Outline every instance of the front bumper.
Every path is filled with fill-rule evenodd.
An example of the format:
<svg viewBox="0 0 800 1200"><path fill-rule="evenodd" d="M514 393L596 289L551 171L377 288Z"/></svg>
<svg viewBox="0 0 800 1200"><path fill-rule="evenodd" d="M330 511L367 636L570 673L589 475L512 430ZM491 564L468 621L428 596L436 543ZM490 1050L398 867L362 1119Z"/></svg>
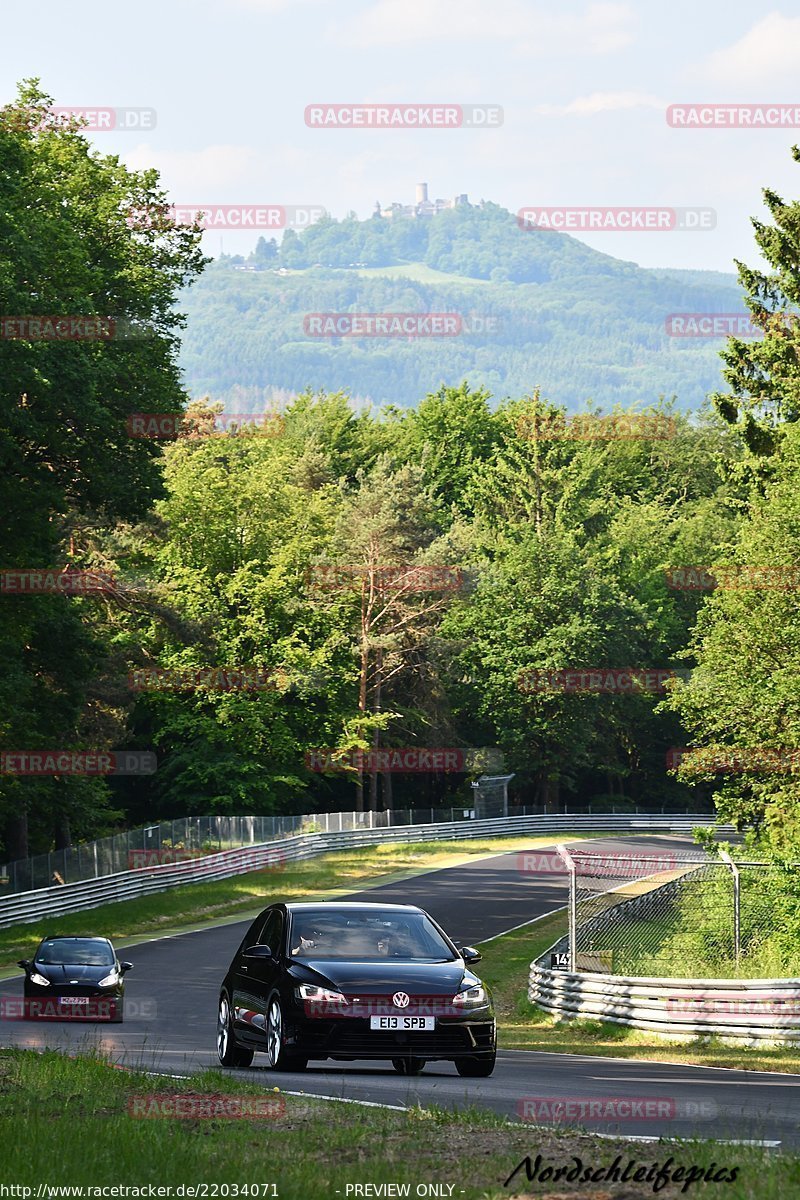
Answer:
<svg viewBox="0 0 800 1200"><path fill-rule="evenodd" d="M459 1019L437 1018L432 1031L379 1031L370 1029L370 1018L310 1019L304 1016L286 1020L285 1047L296 1055L315 1059L390 1059L400 1057L419 1057L428 1060L452 1060L456 1058L487 1057L496 1050L496 1028L494 1019L485 1015Z"/></svg>
<svg viewBox="0 0 800 1200"><path fill-rule="evenodd" d="M115 988L105 989L101 992L78 986L68 988L26 988L23 998L9 998L5 1000L3 1015L5 1019L35 1020L87 1021L91 1022L116 1021L123 1015L123 992Z"/></svg>

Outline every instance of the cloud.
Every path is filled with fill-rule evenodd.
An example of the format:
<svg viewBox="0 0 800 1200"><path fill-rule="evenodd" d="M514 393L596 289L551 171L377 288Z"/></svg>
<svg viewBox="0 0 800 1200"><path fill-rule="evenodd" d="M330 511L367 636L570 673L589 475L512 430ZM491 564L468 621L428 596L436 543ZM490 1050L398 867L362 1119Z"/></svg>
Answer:
<svg viewBox="0 0 800 1200"><path fill-rule="evenodd" d="M632 40L633 13L629 5L608 0L591 0L581 12L570 15L542 5L532 6L529 0L496 0L490 5L484 0L377 0L341 28L340 41L360 48L407 45L438 41L509 42L519 52L541 56L562 52L585 54L607 54L628 45Z"/></svg>
<svg viewBox="0 0 800 1200"><path fill-rule="evenodd" d="M124 155L128 168L141 170L154 166L159 172L164 186L172 192L177 201L184 203L220 201L229 197L234 203L245 198L231 195L231 185L239 184L252 190L252 177L258 178L263 171L262 156L253 147L224 144L208 146L196 151L166 151L157 149L147 144L140 144Z"/></svg>
<svg viewBox="0 0 800 1200"><path fill-rule="evenodd" d="M711 54L702 66L702 75L718 83L735 84L771 84L794 81L800 68L800 17L785 17L779 12L773 12L759 21L738 41Z"/></svg>
<svg viewBox="0 0 800 1200"><path fill-rule="evenodd" d="M565 105L540 105L533 110L537 115L554 116L574 115L581 116L592 116L600 113L647 108L652 108L662 110L666 107L665 102L650 94L639 92L630 91L626 92L594 92L588 95L578 97Z"/></svg>
<svg viewBox="0 0 800 1200"><path fill-rule="evenodd" d="M241 7L266 14L270 14L296 8L300 3L319 2L319 0L234 0Z"/></svg>

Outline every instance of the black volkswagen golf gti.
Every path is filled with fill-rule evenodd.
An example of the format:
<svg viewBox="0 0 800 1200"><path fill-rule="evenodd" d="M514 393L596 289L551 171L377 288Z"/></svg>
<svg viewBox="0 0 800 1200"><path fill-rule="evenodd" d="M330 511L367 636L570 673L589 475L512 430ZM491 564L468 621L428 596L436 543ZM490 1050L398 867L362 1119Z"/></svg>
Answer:
<svg viewBox="0 0 800 1200"><path fill-rule="evenodd" d="M400 1074L418 1074L429 1060L452 1060L461 1076L484 1077L493 1073L496 1051L496 1026L490 993L469 967L482 957L473 947L457 947L429 915L415 906L328 902L318 903L274 904L261 913L248 930L223 981L220 994L217 1036L218 1056L224 1067L249 1067L256 1051L265 1054L269 1068L291 1071L305 1070L309 1060L390 1060Z"/></svg>

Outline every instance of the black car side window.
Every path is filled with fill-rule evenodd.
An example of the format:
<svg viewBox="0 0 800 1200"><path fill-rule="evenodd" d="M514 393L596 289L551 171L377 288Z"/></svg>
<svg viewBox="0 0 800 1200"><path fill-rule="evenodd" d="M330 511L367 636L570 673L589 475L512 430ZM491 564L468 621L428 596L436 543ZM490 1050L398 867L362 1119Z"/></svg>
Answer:
<svg viewBox="0 0 800 1200"><path fill-rule="evenodd" d="M269 915L265 924L259 940L261 944L268 945L276 957L280 953L283 927L283 920L281 912L277 910L273 910Z"/></svg>
<svg viewBox="0 0 800 1200"><path fill-rule="evenodd" d="M259 935L264 925L263 917L259 916L250 926L239 948L238 953L240 955L260 941Z"/></svg>

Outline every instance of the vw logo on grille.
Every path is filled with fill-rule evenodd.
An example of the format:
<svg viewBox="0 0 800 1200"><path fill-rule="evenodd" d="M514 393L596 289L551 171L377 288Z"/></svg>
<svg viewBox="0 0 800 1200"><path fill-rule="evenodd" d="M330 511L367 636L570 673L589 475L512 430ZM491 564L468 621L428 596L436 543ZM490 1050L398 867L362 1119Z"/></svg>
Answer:
<svg viewBox="0 0 800 1200"><path fill-rule="evenodd" d="M399 991L393 995L392 1000L395 1007L402 1008L406 1008L409 1004L409 997L407 993Z"/></svg>

